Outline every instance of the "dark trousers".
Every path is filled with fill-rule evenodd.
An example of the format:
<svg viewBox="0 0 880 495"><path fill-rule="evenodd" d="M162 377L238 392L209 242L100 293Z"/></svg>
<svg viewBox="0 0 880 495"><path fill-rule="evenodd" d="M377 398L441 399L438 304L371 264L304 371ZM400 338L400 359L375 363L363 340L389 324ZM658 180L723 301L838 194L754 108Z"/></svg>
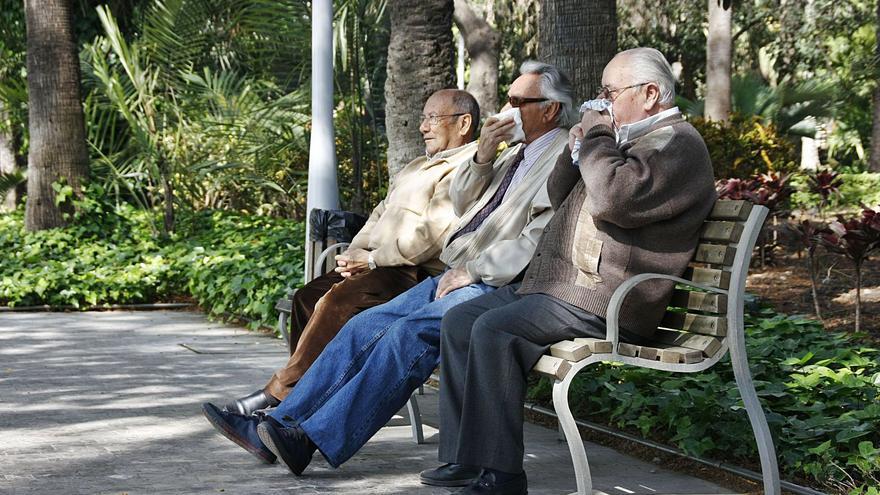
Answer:
<svg viewBox="0 0 880 495"><path fill-rule="evenodd" d="M359 312L387 302L416 285L429 274L418 267L381 267L374 270L366 271L346 279L333 271L309 282L294 295L291 315L292 335L299 335L298 343L285 366L276 371L263 390L279 400L283 400L346 322Z"/></svg>
<svg viewBox="0 0 880 495"><path fill-rule="evenodd" d="M517 283L476 298L453 308L444 316L441 327L440 432L439 462L478 466L510 473L521 473L523 460L523 408L528 373L554 342L579 337L605 338L605 320L551 296L542 294L516 295Z"/></svg>

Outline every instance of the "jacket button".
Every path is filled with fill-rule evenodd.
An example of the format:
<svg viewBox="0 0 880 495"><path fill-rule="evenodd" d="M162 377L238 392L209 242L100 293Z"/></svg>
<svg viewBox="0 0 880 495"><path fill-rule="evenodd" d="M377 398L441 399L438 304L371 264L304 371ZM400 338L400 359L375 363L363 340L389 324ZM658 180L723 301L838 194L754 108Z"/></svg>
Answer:
<svg viewBox="0 0 880 495"><path fill-rule="evenodd" d="M541 255L540 251L539 253L536 253L536 257L540 257Z"/></svg>

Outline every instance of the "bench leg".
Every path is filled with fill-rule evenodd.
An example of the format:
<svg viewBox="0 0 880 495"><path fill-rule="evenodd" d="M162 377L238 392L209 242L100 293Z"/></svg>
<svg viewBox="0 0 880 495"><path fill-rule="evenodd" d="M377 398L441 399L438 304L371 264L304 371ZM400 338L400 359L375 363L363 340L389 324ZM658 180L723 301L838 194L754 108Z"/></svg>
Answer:
<svg viewBox="0 0 880 495"><path fill-rule="evenodd" d="M737 385L746 409L756 441L760 456L765 494L780 495L781 489L775 449L766 418L756 393L746 358L744 339L744 333L741 329L739 332L733 332L740 338L729 338L731 361Z"/></svg>
<svg viewBox="0 0 880 495"><path fill-rule="evenodd" d="M569 373L563 381L556 380L553 387L553 402L560 426L565 435L571 455L575 473L577 486L577 495L592 495L592 482L586 452L576 423L569 407L568 394L571 382L576 373Z"/></svg>
<svg viewBox="0 0 880 495"><path fill-rule="evenodd" d="M413 440L418 444L422 444L425 443L420 411L415 392L407 403L407 408L410 420L412 431Z"/></svg>
<svg viewBox="0 0 880 495"><path fill-rule="evenodd" d="M285 347L289 347L289 335L287 322L288 320L288 314L282 311L279 317L278 328L279 332L283 338L285 343Z"/></svg>

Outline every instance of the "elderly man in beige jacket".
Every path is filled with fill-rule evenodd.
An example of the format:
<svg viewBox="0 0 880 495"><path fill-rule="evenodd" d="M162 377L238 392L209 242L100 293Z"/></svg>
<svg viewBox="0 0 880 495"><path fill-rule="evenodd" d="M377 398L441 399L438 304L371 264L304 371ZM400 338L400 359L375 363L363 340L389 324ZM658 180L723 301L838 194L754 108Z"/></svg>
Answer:
<svg viewBox="0 0 880 495"><path fill-rule="evenodd" d="M390 301L360 313L349 320L284 401L262 419L206 408L205 414L222 434L265 462L272 462L278 456L296 476L302 474L316 449L336 468L352 456L404 405L412 392L428 378L439 362L440 320L451 307L509 283L525 268L552 213L545 184L557 156L567 143L567 133L561 128L571 123L571 91L568 79L552 66L531 61L521 66L521 74L509 88L509 102L520 109L524 141L495 157L500 141L512 138L513 124L507 119L487 119L476 154L455 173L450 192L455 209L462 215L439 258L450 267L443 275L427 279Z"/></svg>
<svg viewBox="0 0 880 495"><path fill-rule="evenodd" d="M227 405L225 409L247 415L257 410L276 405L283 400L327 345L351 317L366 309L386 302L414 286L426 277L440 274L446 266L438 258L445 239L456 225L457 216L449 195L449 190L455 170L473 156L476 146L473 142L479 120L479 107L473 96L465 91L445 89L436 92L426 101L419 128L425 143L426 154L412 161L398 173L385 199L375 207L365 225L354 238L346 251L337 257L337 267L335 271L312 280L296 293L293 299L292 322L294 334L300 335L298 344L284 367L278 369L264 387Z"/></svg>

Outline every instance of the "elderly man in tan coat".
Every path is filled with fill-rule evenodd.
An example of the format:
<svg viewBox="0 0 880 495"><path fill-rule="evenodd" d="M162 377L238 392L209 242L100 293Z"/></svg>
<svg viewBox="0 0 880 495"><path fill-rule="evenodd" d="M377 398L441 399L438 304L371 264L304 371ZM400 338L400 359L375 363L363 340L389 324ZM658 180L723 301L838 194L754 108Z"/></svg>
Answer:
<svg viewBox="0 0 880 495"><path fill-rule="evenodd" d="M462 216L439 257L450 268L442 275L426 279L389 302L359 313L349 320L284 401L262 420L207 408L204 412L218 431L266 463L279 457L294 474L301 475L317 449L336 468L356 453L406 402L412 392L427 379L439 362L440 322L443 315L455 305L490 292L516 278L530 260L541 235L552 214L545 183L556 158L567 143L567 134L562 128L570 123L572 98L569 81L554 66L533 62L522 65L521 74L509 88L509 102L520 111L524 138L521 143L496 156L500 141L514 139L512 119L489 118L483 128L477 152L457 171L449 192L455 209Z"/></svg>
<svg viewBox="0 0 880 495"><path fill-rule="evenodd" d="M398 173L385 199L374 208L367 222L344 253L337 257L337 270L313 280L297 291L293 301L292 324L294 333L300 336L298 344L285 366L277 370L266 386L247 396L235 400L224 409L248 415L257 410L276 405L283 400L344 324L357 313L388 301L417 284L426 277L440 274L446 266L438 258L444 241L458 220L449 196L449 190L455 170L473 156L476 146L473 142L479 120L479 107L474 97L465 91L445 89L434 93L425 103L420 128L425 144L426 155L412 161Z"/></svg>

